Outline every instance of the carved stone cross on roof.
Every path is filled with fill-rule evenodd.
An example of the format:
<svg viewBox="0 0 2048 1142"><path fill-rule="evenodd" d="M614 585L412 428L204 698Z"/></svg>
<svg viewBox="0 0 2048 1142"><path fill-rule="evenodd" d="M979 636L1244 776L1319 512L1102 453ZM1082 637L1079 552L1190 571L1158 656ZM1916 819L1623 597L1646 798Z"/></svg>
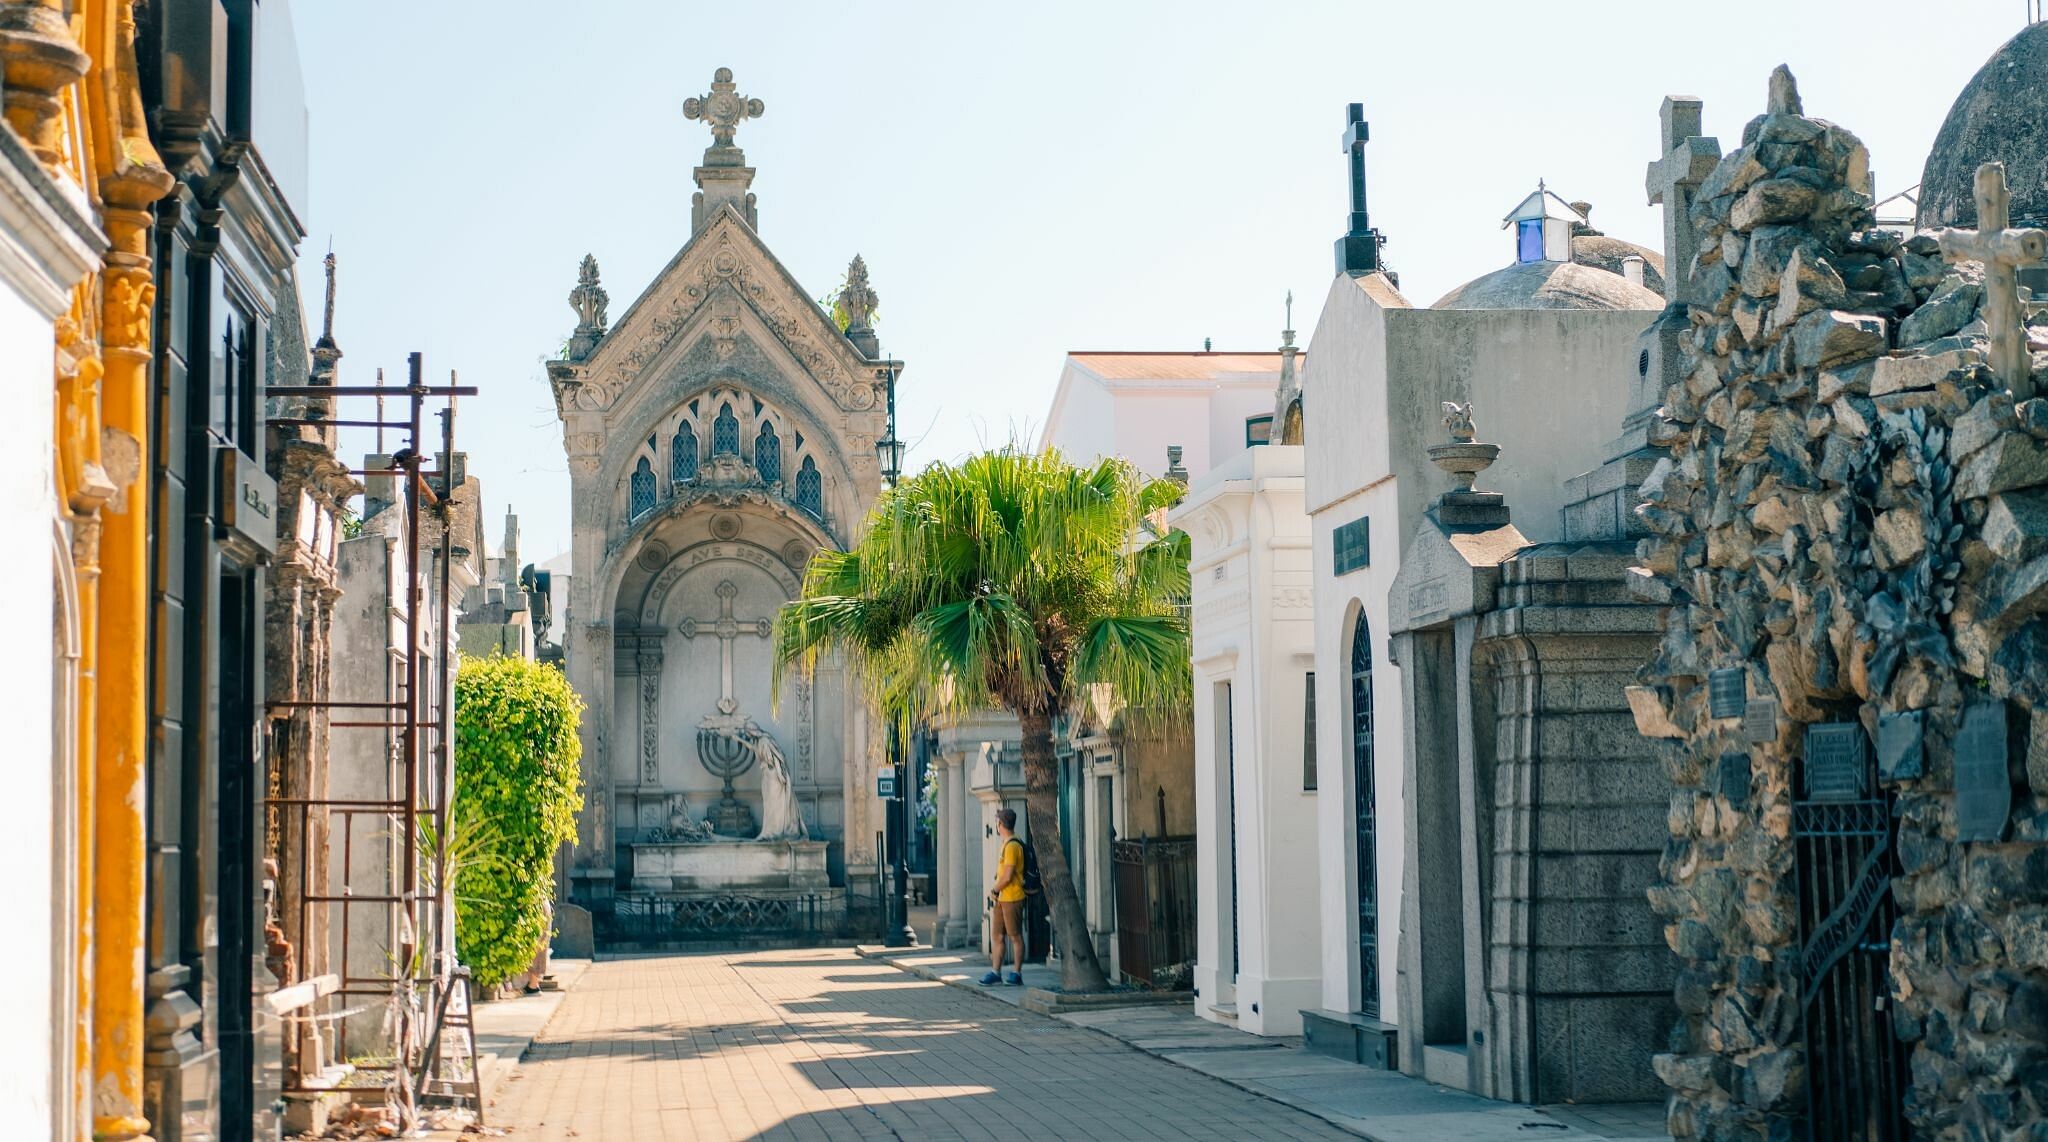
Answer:
<svg viewBox="0 0 2048 1142"><path fill-rule="evenodd" d="M679 623L679 631L685 639L693 639L701 633L708 633L719 639L721 662L721 695L718 705L719 712L729 715L737 710L734 688L733 652L735 640L744 634L752 634L764 639L772 636L773 624L771 619L735 619L733 604L739 590L729 579L717 584L716 594L720 601L720 615L715 619L706 621L687 616Z"/></svg>
<svg viewBox="0 0 2048 1142"><path fill-rule="evenodd" d="M1981 262L1986 269L1984 314L1990 333L1990 364L1995 374L2010 390L2015 400L2026 400L2034 395L2023 309L2019 303L2016 271L2019 266L2042 261L2048 254L2048 230L2009 228L2009 196L2003 163L1993 162L1979 166L1974 180L1979 230L1943 229L1937 236L1944 259L1953 262L1968 260Z"/></svg>
<svg viewBox="0 0 2048 1142"><path fill-rule="evenodd" d="M731 69L722 67L716 70L710 92L703 96L686 99L683 110L687 119L705 121L711 128L716 146L731 147L737 124L746 119L761 117L765 109L762 100L738 96Z"/></svg>
<svg viewBox="0 0 2048 1142"><path fill-rule="evenodd" d="M1649 204L1664 206L1665 239L1664 246L1667 301L1694 301L1691 270L1698 246L1689 216L1694 189L1706 179L1721 158L1717 139L1700 136L1702 102L1695 98L1671 96L1664 99L1660 112L1662 158L1648 165L1646 183Z"/></svg>

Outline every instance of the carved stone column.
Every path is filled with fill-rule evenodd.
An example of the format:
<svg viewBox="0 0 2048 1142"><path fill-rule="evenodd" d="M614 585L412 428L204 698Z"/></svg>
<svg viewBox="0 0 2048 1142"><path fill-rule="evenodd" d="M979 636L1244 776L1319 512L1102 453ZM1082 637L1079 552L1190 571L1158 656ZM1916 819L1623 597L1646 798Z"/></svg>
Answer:
<svg viewBox="0 0 2048 1142"><path fill-rule="evenodd" d="M663 655L660 642L643 640L640 644L636 661L638 671L640 700L639 784L645 789L658 789L662 786L658 763L660 732L660 689Z"/></svg>

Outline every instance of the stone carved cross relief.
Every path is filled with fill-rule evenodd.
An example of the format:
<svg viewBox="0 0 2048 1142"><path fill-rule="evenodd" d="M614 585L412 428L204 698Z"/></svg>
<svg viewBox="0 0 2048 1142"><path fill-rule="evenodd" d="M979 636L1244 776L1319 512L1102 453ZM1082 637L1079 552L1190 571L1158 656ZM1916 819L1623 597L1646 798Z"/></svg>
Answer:
<svg viewBox="0 0 2048 1142"><path fill-rule="evenodd" d="M721 696L718 703L720 713L730 715L737 709L734 687L733 653L735 641L743 634L752 634L764 639L772 637L773 623L769 618L739 619L734 617L734 602L739 591L731 580L723 580L716 586L716 594L720 601L720 614L716 619L704 620L688 617L681 620L678 630L685 639L695 639L701 632L719 638L721 662Z"/></svg>
<svg viewBox="0 0 2048 1142"><path fill-rule="evenodd" d="M2009 228L2009 192L2003 162L1981 164L1974 177L1978 230L1943 229L1937 236L1945 261L1978 261L1986 267L1984 313L1990 336L1990 366L2017 402L2034 396L2024 312L2018 297L2016 268L2041 261L2048 253L2048 230Z"/></svg>
<svg viewBox="0 0 2048 1142"><path fill-rule="evenodd" d="M711 128L716 146L731 147L737 125L745 119L762 117L765 109L762 100L737 95L732 70L722 67L716 70L710 92L701 97L692 97L685 100L684 113L687 119L705 121Z"/></svg>

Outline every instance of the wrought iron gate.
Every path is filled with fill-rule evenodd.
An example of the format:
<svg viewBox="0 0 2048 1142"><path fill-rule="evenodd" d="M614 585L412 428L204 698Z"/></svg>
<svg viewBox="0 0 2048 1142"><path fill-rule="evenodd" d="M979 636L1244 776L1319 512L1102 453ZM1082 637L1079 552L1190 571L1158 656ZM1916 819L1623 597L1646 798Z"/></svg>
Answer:
<svg viewBox="0 0 2048 1142"><path fill-rule="evenodd" d="M1193 961L1196 955L1195 840L1184 838L1117 840L1112 847L1118 934L1118 971L1128 980L1149 987L1161 983L1160 971Z"/></svg>
<svg viewBox="0 0 2048 1142"><path fill-rule="evenodd" d="M1361 608L1354 625L1351 656L1351 712L1354 762L1357 922L1361 1013L1377 1019L1380 1011L1376 837L1376 818L1371 641L1366 615Z"/></svg>
<svg viewBox="0 0 2048 1142"><path fill-rule="evenodd" d="M1896 870L1895 827L1890 797L1880 789L1864 729L1854 722L1808 727L1799 798L1794 801L1794 834L1802 947L1800 956L1801 1010L1807 1056L1807 1136L1814 1139L1903 1140L1911 1135L1903 1114L1908 1052L1894 1032L1888 972L1889 937L1897 912L1889 884Z"/></svg>

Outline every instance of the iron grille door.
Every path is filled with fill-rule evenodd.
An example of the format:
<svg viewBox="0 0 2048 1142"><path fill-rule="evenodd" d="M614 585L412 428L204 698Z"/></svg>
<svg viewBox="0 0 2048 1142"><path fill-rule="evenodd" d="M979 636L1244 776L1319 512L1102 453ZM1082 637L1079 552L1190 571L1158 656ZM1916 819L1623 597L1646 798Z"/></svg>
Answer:
<svg viewBox="0 0 2048 1142"><path fill-rule="evenodd" d="M1880 791L1861 727L1852 723L1832 739L1848 752L1817 760L1818 732L1837 727L1810 726L1801 789L1804 796L1794 802L1794 833L1801 934L1801 1011L1808 1065L1806 1137L1891 1142L1912 1136L1903 1113L1909 1052L1894 1032L1888 970L1890 933L1898 915L1889 883L1896 870L1895 827L1890 798Z"/></svg>
<svg viewBox="0 0 2048 1142"><path fill-rule="evenodd" d="M1374 775L1372 668L1370 631L1365 613L1361 610L1356 620L1352 637L1351 692L1355 800L1358 933L1361 1013L1377 1019L1380 1011L1380 988L1378 968L1378 900L1376 870L1376 799Z"/></svg>

